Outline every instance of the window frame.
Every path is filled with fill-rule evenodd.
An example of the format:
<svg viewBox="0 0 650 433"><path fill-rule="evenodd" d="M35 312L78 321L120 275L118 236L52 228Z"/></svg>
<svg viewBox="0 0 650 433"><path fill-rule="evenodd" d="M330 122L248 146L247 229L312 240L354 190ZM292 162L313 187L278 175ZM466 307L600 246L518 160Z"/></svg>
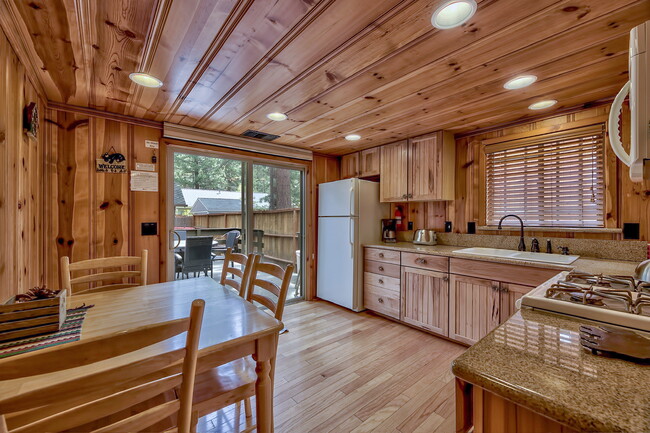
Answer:
<svg viewBox="0 0 650 433"><path fill-rule="evenodd" d="M591 226L579 226L557 225L551 226L525 225L526 231L551 232L601 232L620 231L617 224L618 204L617 183L612 184L612 180L617 178L617 162L612 157L609 144L606 119L603 115L598 117L538 129L494 138L486 138L481 141L479 155L479 180L478 184L479 202L479 229L486 230L495 230L497 227L496 223L488 222L488 202L487 197L488 187L487 182L488 146L503 144L512 148L519 147L524 147L535 141L543 140L547 137L552 137L556 140L563 135L569 135L577 129L582 129L588 127L601 127L603 132L602 147L602 169L603 177L602 181L603 199L602 224L597 227ZM506 231L513 230L518 227L507 225Z"/></svg>

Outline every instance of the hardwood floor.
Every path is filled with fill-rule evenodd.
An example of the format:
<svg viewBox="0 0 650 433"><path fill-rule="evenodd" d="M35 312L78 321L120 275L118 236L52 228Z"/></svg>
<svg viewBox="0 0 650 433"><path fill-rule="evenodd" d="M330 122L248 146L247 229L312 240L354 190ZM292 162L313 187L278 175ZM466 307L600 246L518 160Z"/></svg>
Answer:
<svg viewBox="0 0 650 433"><path fill-rule="evenodd" d="M450 362L464 351L464 347L368 313L354 313L325 302L304 302L287 306L283 321L290 332L280 335L275 388L275 432L353 432L448 433L454 431L454 385ZM242 405L241 414L233 406L200 419L198 431L211 433L239 432L247 428Z"/></svg>

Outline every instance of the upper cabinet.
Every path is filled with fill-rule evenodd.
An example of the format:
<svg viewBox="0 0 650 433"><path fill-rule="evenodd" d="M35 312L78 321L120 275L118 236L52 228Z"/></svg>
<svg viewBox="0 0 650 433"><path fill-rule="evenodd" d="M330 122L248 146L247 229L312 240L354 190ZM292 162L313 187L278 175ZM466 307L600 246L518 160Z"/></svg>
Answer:
<svg viewBox="0 0 650 433"><path fill-rule="evenodd" d="M399 202L407 200L408 188L408 167L409 163L408 152L409 145L407 140L402 141L382 146L381 145L380 170L380 202Z"/></svg>
<svg viewBox="0 0 650 433"><path fill-rule="evenodd" d="M341 179L359 177L359 151L351 154L345 155L341 157Z"/></svg>
<svg viewBox="0 0 650 433"><path fill-rule="evenodd" d="M359 163L360 177L369 177L376 176L380 175L380 147L377 147L368 149L359 152Z"/></svg>
<svg viewBox="0 0 650 433"><path fill-rule="evenodd" d="M454 200L455 173L455 145L453 134L443 131L387 145L381 147L381 161L380 194L382 202Z"/></svg>
<svg viewBox="0 0 650 433"><path fill-rule="evenodd" d="M355 177L364 178L376 176L380 174L380 147L376 147L342 156L341 159L341 170L342 178L350 178Z"/></svg>

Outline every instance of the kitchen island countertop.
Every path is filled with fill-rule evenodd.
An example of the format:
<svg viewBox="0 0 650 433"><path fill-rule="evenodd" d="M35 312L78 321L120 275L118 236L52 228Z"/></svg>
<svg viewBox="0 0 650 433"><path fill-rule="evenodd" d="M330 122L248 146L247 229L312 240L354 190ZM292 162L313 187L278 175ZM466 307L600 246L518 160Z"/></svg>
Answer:
<svg viewBox="0 0 650 433"><path fill-rule="evenodd" d="M455 360L452 364L452 371L457 377L559 422L581 431L620 432L650 432L650 388L646 385L650 379L650 366L636 364L628 361L597 356L582 348L579 342L579 325L591 322L586 320L526 309L522 309Z"/></svg>

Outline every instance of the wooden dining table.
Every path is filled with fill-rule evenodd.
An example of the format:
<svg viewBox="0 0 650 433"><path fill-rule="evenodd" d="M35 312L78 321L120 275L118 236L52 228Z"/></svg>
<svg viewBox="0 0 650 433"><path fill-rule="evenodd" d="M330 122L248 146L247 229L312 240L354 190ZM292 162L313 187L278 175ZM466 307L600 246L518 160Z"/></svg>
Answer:
<svg viewBox="0 0 650 433"><path fill-rule="evenodd" d="M194 299L205 299L205 309L199 344L197 374L228 362L251 355L257 364L256 398L257 432L273 432L273 387L271 375L271 363L276 356L278 336L283 327L281 322L210 278L202 277L90 294L72 295L68 301L68 309L84 305L95 305L88 310L82 326L81 340L146 325L187 317ZM0 395L7 397L19 394L83 375L124 364L155 354L174 350L184 346L186 336L181 335L141 350L106 361L70 370L63 374L51 374L5 381L0 382ZM30 356L26 353L18 356Z"/></svg>

